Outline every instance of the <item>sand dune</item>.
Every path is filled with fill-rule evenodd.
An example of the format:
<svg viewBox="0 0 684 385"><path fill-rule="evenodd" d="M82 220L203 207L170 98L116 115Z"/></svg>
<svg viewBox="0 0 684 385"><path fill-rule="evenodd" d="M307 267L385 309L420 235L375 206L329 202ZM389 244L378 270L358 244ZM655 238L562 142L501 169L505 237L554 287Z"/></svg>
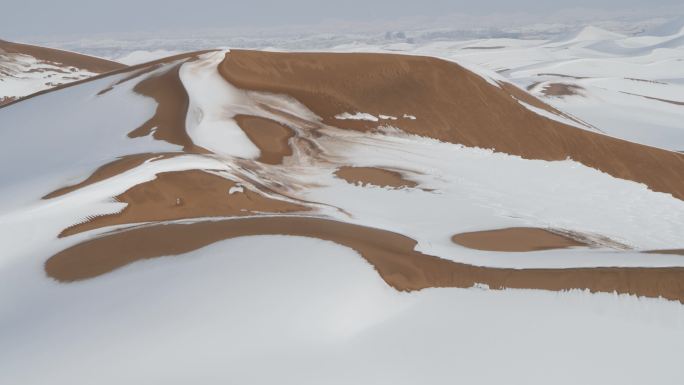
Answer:
<svg viewBox="0 0 684 385"><path fill-rule="evenodd" d="M126 65L103 59L71 52L25 44L16 43L0 40L0 79L4 83L0 91L0 105L8 104L14 100L39 91L52 88L60 85L91 77L97 74L104 73L126 68Z"/></svg>
<svg viewBox="0 0 684 385"><path fill-rule="evenodd" d="M681 256L684 221L684 155L603 135L512 84L444 60L422 56L374 54L282 53L235 50L194 52L124 68L34 94L0 110L0 139L11 144L0 156L5 183L0 185L0 241L6 251L0 254L0 307L17 310L0 334L13 340L57 341L63 328L86 325L84 335L70 331L69 346L113 337L112 352L140 352L130 340L163 347L183 332L183 345L201 339L200 347L215 346L218 352L161 348L165 369L174 376L189 357L220 357L216 378L224 379L225 352L250 363L309 349L316 355L335 346L337 357L348 355L359 343L385 347L377 338L399 341L431 331L439 316L434 307L461 313L442 333L435 353L423 346L396 349L408 363L426 355L457 351L467 362L474 354L486 357L501 347L488 344L464 345L463 339L486 323L489 332L504 329L512 336L525 329L526 345L543 346L538 329L559 325L588 340L601 337L594 327L597 317L612 325L632 325L639 335L650 335L654 319L671 323L684 302L684 261ZM544 87L556 96L576 97L574 84L540 82L531 91ZM130 314L140 314L154 326L131 335L141 325ZM607 357L623 352L622 345L606 344ZM312 337L329 326L335 331L324 338ZM430 320L419 327L410 320L418 315ZM621 316L611 319L605 309L619 308ZM524 357L540 356L534 349L520 349ZM676 345L680 341L664 327L662 333ZM465 297L479 305L464 312ZM321 303L307 299L322 288ZM6 294L19 292L28 298L20 301ZM523 317L519 324L507 325L512 316ZM235 331L228 344L217 340ZM546 314L545 322L529 314ZM504 315L488 317L493 308ZM670 352L648 352L670 358ZM482 297L497 305L483 306ZM474 327L462 321L472 316ZM566 320L557 309L571 314ZM511 358L492 360L498 365Z"/></svg>
<svg viewBox="0 0 684 385"><path fill-rule="evenodd" d="M125 68L126 65L108 60L80 54L73 52L65 51L32 45L16 43L0 40L0 50L6 53L11 53L29 55L39 60L63 64L63 65L73 67L84 69L96 73L103 73Z"/></svg>
<svg viewBox="0 0 684 385"><path fill-rule="evenodd" d="M510 84L491 82L453 63L424 57L366 54L292 54L249 51L230 51L217 69L234 86L241 87L249 99L254 91L290 97L318 115L322 121L304 119L278 105L269 106L265 99L254 102L254 114L237 113L232 118L261 152L255 163L236 163L249 174L239 174L238 180L246 181L252 187L240 187L240 194L228 194L239 182L203 172L161 173L152 181L132 186L126 191L111 198L128 206L116 214L93 215L60 231L60 237L115 225L197 218L238 216L320 209L306 197L294 198L304 205L294 204L292 192L282 195L280 203L271 199L287 190L307 189L300 183L290 187L279 171L263 179L264 165L280 165L289 157L288 168L300 162L328 164L325 148L337 140L321 132L329 126L354 132L374 132L388 125L408 133L468 146L478 146L532 159L559 160L570 158L623 179L647 183L651 189L666 191L681 199L682 181L672 176L683 172L681 155L612 138L565 125L527 108L522 102L553 114L557 111ZM183 147L183 152L214 158L212 153L194 143L186 128L189 98L178 72L183 63L199 60L202 53L191 53L126 69L117 84L133 83L133 92L156 100L157 107L152 117L127 134L132 139L148 137ZM528 235L506 233L504 237L490 237L486 231L454 236L454 241L475 249L499 251L526 251L583 245L577 241L549 233ZM43 197L48 200L70 194L103 180L115 178L122 173L175 155L146 153L130 155L102 166L80 183L58 188ZM383 167L342 165L333 169L334 175L352 184L413 188L419 184ZM350 111L355 111L359 119L339 119ZM116 84L97 93L104 98Z"/></svg>
<svg viewBox="0 0 684 385"><path fill-rule="evenodd" d="M233 50L219 68L222 75L232 84L245 89L285 94L294 97L320 116L325 123L348 129L369 130L378 126L375 122L358 120L336 121L335 115L349 111L398 116L414 114L417 120L399 120L391 124L407 132L473 147L489 148L530 159L559 160L569 158L617 177L644 183L654 190L669 193L680 199L684 199L684 155L641 145L582 130L562 124L530 111L518 102L524 92L514 87L497 87L454 63L427 57L381 54L351 54L279 53ZM525 102L534 98L525 95Z"/></svg>
<svg viewBox="0 0 684 385"><path fill-rule="evenodd" d="M372 265L386 282L397 290L410 291L433 287L453 287L468 288L481 283L493 289L518 288L530 288L560 291L574 289L587 289L593 292L624 293L648 297L662 297L684 303L684 268L645 269L635 268L537 269L493 269L459 264L415 251L416 242L398 234L376 229L317 218L280 216L269 218L253 218L183 224L166 224L140 227L104 235L64 250L48 259L44 268L50 277L66 282L96 277L138 260L187 253L220 240L243 236L272 234L304 236L332 241L356 250ZM552 236L546 235L546 246L558 246L548 243ZM564 245L579 245L566 239ZM554 237L553 241L558 242L560 237Z"/></svg>

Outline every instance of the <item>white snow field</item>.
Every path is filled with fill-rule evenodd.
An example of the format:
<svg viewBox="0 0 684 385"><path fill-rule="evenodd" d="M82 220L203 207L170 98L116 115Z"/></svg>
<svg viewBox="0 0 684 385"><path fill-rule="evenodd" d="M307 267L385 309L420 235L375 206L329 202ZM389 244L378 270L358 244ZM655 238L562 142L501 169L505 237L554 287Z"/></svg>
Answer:
<svg viewBox="0 0 684 385"><path fill-rule="evenodd" d="M186 255L140 262L94 280L64 285L36 276L40 260L5 270L0 284L1 318L0 378L4 383L17 384L129 383L202 384L242 383L265 384L413 384L418 383L603 384L679 384L683 375L679 353L684 346L684 307L678 303L607 294L561 293L521 290L493 291L478 289L431 289L403 294L387 286L361 257L351 250L326 241L286 236L257 236L224 241Z"/></svg>
<svg viewBox="0 0 684 385"><path fill-rule="evenodd" d="M403 115L375 115L362 111L344 111L336 119L370 121L384 126L372 133L328 127L313 135L296 122L322 122L321 118L291 96L240 90L223 79L216 68L228 51L218 51L162 64L149 71L116 74L40 95L0 109L0 140L8 144L0 154L0 360L0 384L410 384L683 384L684 306L679 301L576 290L559 292L521 289L489 290L485 284L467 288L431 288L409 292L399 291L387 284L369 262L351 248L316 238L282 235L247 236L220 241L187 253L134 262L103 275L74 282L60 282L46 275L45 260L66 248L126 226L106 227L60 238L61 230L90 218L123 211L127 204L113 198L163 172L204 169L240 184L224 193L228 197L248 190L288 202L308 202L313 210L295 215L325 218L394 232L416 240L418 251L448 260L480 266L517 268L624 267L684 267L683 255L646 253L642 250L683 248L684 202L670 194L652 191L646 185L614 177L569 159L550 163L411 135L391 126L396 120L420 120L420 111L405 111ZM466 63L488 80L501 76L525 87L543 79L546 83L565 82L582 87L581 95L542 96L543 82L531 88L532 93L589 125L573 125L668 149L683 149L682 106L630 94L681 100L683 50L674 36L639 40L588 28L576 36L554 42L496 41L441 43L403 49L404 53L433 55ZM82 181L99 167L129 154L180 152L182 147L148 136L131 138L126 135L156 114L157 102L133 90L140 81L166 73L182 62L178 75L188 96L187 133L193 143L212 151L152 160L98 182L51 199L42 199L48 192ZM527 252L478 251L454 244L449 238L457 233L512 227L554 228L586 235L596 246ZM260 150L234 120L239 113L270 119L293 129L302 141L290 140L293 152L277 165L258 162ZM334 175L339 166L378 167L398 172L419 186L399 188L353 185ZM507 47L503 49L464 49L474 45ZM312 154L299 145L304 141L319 152ZM390 47L367 47L385 52ZM364 50L357 46L337 50Z"/></svg>

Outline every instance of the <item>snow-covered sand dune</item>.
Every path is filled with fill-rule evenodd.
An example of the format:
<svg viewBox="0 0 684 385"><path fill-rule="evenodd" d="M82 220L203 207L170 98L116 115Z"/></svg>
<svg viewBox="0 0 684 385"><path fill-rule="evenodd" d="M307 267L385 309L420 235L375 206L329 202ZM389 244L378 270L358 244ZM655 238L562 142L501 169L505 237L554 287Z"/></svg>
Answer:
<svg viewBox="0 0 684 385"><path fill-rule="evenodd" d="M684 378L677 356L684 346L684 158L683 154L609 137L559 108L550 106L497 75L426 56L340 53L279 53L236 50L192 53L141 65L0 107L0 139L13 144L0 154L0 197L0 383L190 383L383 383L638 383L679 384ZM559 45L618 37L589 30Z"/></svg>
<svg viewBox="0 0 684 385"><path fill-rule="evenodd" d="M684 32L684 21L680 18L664 26L632 36L622 35L589 25L578 31L550 40L492 39L466 41L445 41L379 45L357 44L330 47L332 51L343 51L389 52L427 55L440 57L487 68L514 83L524 88L547 103L577 118L591 128L613 136L653 146L679 151L684 150L684 137L681 123L684 119ZM553 92L564 88L573 92Z"/></svg>
<svg viewBox="0 0 684 385"><path fill-rule="evenodd" d="M88 78L98 74L125 68L126 66L116 62L71 52L30 45L14 43L0 40L0 105L5 104L22 97L67 83Z"/></svg>

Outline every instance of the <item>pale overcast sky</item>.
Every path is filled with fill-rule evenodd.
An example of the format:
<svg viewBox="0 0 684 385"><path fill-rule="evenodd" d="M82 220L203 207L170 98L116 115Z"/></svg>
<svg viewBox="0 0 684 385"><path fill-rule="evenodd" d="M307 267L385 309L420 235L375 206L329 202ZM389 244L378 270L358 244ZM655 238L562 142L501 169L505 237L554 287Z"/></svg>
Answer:
<svg viewBox="0 0 684 385"><path fill-rule="evenodd" d="M309 24L320 24L326 20L372 22L420 16L437 17L453 13L483 15L495 13L502 14L519 12L541 14L548 14L571 7L613 11L628 9L651 11L655 8L682 7L683 0L514 0L340 0L334 1L316 0L137 0L96 1L90 0L42 0L5 1L1 8L0 38L15 38L25 36L52 35L80 35L181 29L185 30L215 28L254 28Z"/></svg>

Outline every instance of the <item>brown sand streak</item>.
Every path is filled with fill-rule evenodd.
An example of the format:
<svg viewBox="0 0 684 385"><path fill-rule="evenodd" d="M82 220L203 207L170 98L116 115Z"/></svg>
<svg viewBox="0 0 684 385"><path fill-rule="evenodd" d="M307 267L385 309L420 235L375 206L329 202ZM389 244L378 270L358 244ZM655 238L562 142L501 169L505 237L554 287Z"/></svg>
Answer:
<svg viewBox="0 0 684 385"><path fill-rule="evenodd" d="M518 269L478 267L450 261L415 251L416 242L408 237L388 231L319 218L278 216L280 217L255 217L229 220L166 224L137 227L105 234L68 248L50 257L44 265L47 275L61 282L70 282L99 276L139 260L183 254L225 239L245 236L278 234L310 237L332 241L356 250L369 262L389 285L400 291L411 291L434 287L471 287L477 284L487 284L491 289L522 288L560 291L572 289L587 289L593 292L624 293L647 297L661 297L684 302L684 268L616 268Z"/></svg>
<svg viewBox="0 0 684 385"><path fill-rule="evenodd" d="M652 250L644 251L645 253L654 254L662 254L679 255L684 256L684 249L661 249L659 250Z"/></svg>

